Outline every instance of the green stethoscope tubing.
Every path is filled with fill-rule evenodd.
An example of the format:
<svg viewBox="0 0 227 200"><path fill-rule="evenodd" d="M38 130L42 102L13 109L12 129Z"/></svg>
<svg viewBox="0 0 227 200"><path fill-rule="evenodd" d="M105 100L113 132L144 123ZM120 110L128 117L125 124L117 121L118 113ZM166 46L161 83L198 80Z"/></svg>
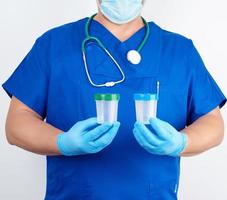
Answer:
<svg viewBox="0 0 227 200"><path fill-rule="evenodd" d="M94 86L97 87L105 87L103 86L109 87L113 87L113 86L122 82L125 80L125 75L122 69L118 63L113 57L110 53L105 47L103 43L96 37L90 35L89 30L91 23L94 18L97 14L93 14L88 20L85 27L85 38L82 43L82 52L85 69L86 73L90 83ZM112 60L116 65L122 76L122 79L118 81L112 82L114 81L108 82L107 82L104 84L96 84L92 81L88 68L86 56L86 45L88 41L92 41L91 40L95 41L107 54ZM147 41L150 34L150 29L149 25L146 20L142 17L143 22L146 28L146 33L141 43L136 50L138 53L139 54L145 45Z"/></svg>
<svg viewBox="0 0 227 200"><path fill-rule="evenodd" d="M92 21L97 14L92 15L90 18L89 18L87 23L86 24L85 29L85 33L86 37L83 42L82 47L82 52L85 52L86 46L87 41L91 40L95 40L102 48L106 48L105 47L101 41L97 38L90 35L89 30L90 25ZM146 28L146 32L145 36L143 40L139 46L136 50L139 52L141 52L141 51L145 45L147 41L150 34L150 27L146 20L142 17L143 22Z"/></svg>

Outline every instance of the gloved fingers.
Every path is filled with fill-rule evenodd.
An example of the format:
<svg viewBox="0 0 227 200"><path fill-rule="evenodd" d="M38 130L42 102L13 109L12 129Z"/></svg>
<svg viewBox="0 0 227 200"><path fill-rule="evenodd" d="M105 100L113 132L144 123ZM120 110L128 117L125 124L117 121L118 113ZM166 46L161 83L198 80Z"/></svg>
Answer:
<svg viewBox="0 0 227 200"><path fill-rule="evenodd" d="M161 142L159 138L154 134L143 124L139 122L136 122L135 125L135 129L137 129L141 136L142 137L151 145L154 146L159 146Z"/></svg>
<svg viewBox="0 0 227 200"><path fill-rule="evenodd" d="M150 152L151 151L153 151L155 148L155 146L151 145L148 141L143 138L140 132L141 131L139 131L135 128L134 127L133 132L134 136L139 144L145 149ZM150 148L150 151L149 150Z"/></svg>
<svg viewBox="0 0 227 200"><path fill-rule="evenodd" d="M150 153L157 155L163 155L162 148L159 147L161 146L158 146L152 145L145 140L141 137L141 133L136 129L133 130L134 134L134 135L139 144L147 151Z"/></svg>
<svg viewBox="0 0 227 200"><path fill-rule="evenodd" d="M84 136L85 136L87 141L92 141L97 139L110 129L112 126L113 128L113 124L109 123L105 123L101 125L100 125L92 130L87 132Z"/></svg>
<svg viewBox="0 0 227 200"><path fill-rule="evenodd" d="M150 120L149 120L151 128L153 129L156 134L157 135L162 139L166 140L167 139L170 137L169 130L170 132L168 124L165 122L157 118L150 118Z"/></svg>
<svg viewBox="0 0 227 200"><path fill-rule="evenodd" d="M77 122L73 127L72 129L77 129L78 131L78 129L82 132L90 128L96 126L94 125L98 125L97 122L97 118L91 118L81 121Z"/></svg>
<svg viewBox="0 0 227 200"><path fill-rule="evenodd" d="M139 144L143 147L145 146L149 146L149 144L147 140L141 135L140 131L136 128L134 128L133 131L134 136Z"/></svg>
<svg viewBox="0 0 227 200"><path fill-rule="evenodd" d="M104 148L110 144L112 142L116 135L120 126L120 123L119 122L115 122L112 128L110 129L104 134L99 138L97 140L90 142L91 145L97 148L103 149Z"/></svg>

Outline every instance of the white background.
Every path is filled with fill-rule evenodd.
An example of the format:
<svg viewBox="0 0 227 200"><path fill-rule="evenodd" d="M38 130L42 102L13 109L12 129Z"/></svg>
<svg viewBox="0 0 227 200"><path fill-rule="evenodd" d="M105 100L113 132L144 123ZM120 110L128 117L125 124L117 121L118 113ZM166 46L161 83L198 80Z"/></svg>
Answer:
<svg viewBox="0 0 227 200"><path fill-rule="evenodd" d="M151 0L147 0L143 15L148 19L154 21L164 28L184 35L192 39L199 50L209 70L220 86L225 94L227 94L226 70L227 64L227 5L226 0ZM92 14L97 11L95 0L19 0L0 0L0 83L3 83L31 48L36 38L49 29L53 27L79 19ZM9 97L0 89L0 186L0 199L5 200L39 200L43 199L45 192L45 167L46 169L45 157L32 154L16 147L8 145L5 137L4 128L5 119L9 103ZM179 195L180 200L227 200L227 141L225 140L222 145L201 155L190 158L183 158L182 165L181 181ZM222 111L226 122L227 114L226 107Z"/></svg>

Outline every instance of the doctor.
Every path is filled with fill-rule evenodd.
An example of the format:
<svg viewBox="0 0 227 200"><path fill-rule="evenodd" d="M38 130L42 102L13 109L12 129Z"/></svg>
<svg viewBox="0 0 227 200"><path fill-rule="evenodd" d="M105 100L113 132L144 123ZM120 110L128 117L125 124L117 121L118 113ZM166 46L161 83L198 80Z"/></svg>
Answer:
<svg viewBox="0 0 227 200"><path fill-rule="evenodd" d="M164 30L153 22L148 23L140 15L144 2L140 0L97 0L99 10L97 15L55 28L47 32L37 39L33 47L9 79L2 86L11 98L12 97L6 124L6 133L9 143L38 154L47 155L47 181L46 200L107 200L147 199L158 200L173 200L177 198L180 169L180 157L197 155L220 144L223 138L224 130L223 120L219 110L225 103L226 99L205 66L192 41L180 35ZM94 93L118 93L122 96L119 105L119 123L97 125L95 106L93 98ZM160 85L157 119L150 119L150 125L146 126L135 121L135 112L133 98L133 93L155 93L157 80ZM109 82L113 84L102 85Z"/></svg>

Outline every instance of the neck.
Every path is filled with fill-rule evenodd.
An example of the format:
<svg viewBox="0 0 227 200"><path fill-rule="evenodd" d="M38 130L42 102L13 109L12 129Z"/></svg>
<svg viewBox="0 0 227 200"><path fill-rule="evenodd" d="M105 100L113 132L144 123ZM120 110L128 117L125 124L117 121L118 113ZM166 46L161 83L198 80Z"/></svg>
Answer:
<svg viewBox="0 0 227 200"><path fill-rule="evenodd" d="M94 19L100 23L106 28L121 41L123 42L124 41L131 37L132 35L144 26L144 24L140 16L135 19L132 21L126 24L123 24L121 25L113 23L110 21L99 11L97 15L96 15Z"/></svg>

